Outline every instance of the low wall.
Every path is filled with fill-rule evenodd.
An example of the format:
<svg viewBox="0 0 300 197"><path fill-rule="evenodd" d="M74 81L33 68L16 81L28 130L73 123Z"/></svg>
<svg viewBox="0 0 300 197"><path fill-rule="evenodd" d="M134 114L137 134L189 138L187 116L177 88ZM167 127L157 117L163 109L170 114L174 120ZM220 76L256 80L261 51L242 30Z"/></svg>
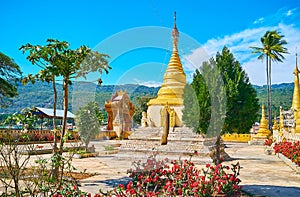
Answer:
<svg viewBox="0 0 300 197"><path fill-rule="evenodd" d="M251 135L249 134L226 134L222 135L223 142L224 141L231 142L241 142L246 143L251 140Z"/></svg>
<svg viewBox="0 0 300 197"><path fill-rule="evenodd" d="M111 139L116 138L117 136L116 132L112 130L107 130L105 131L101 131L95 136L95 140ZM128 137L130 134L131 133L127 131L123 131L123 139L128 139Z"/></svg>
<svg viewBox="0 0 300 197"><path fill-rule="evenodd" d="M279 131L275 130L273 132L273 138L275 141L276 142L280 142L284 141L293 142L300 141L300 134L294 134L284 131L281 133Z"/></svg>

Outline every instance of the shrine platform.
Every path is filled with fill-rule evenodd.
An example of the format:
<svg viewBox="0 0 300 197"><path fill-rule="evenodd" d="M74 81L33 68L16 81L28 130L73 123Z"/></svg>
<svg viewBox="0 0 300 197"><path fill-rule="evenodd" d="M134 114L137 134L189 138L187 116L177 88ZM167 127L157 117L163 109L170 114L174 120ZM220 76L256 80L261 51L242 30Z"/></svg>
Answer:
<svg viewBox="0 0 300 197"><path fill-rule="evenodd" d="M167 145L161 145L161 142L160 142L163 130L162 128L148 127L144 128L140 128L135 131L128 137L129 139L122 142L122 144L119 148L119 153L115 156L120 159L124 158L139 159L146 159L151 155L155 154L157 158L164 159L164 158L175 159L190 159L192 155L194 163L202 164L212 163L213 159L212 158L215 152L216 144L216 138L205 138L201 135L194 133L190 128L184 127L175 127L175 129L171 128L168 137L168 141ZM221 153L221 157L228 160L229 156L225 153L224 146L221 145L220 149Z"/></svg>

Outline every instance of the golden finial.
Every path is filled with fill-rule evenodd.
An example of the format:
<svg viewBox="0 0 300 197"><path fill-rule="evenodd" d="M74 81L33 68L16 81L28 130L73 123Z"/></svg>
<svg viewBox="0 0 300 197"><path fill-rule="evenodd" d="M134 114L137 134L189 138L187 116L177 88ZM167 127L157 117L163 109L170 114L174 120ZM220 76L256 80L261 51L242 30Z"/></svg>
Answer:
<svg viewBox="0 0 300 197"><path fill-rule="evenodd" d="M265 116L264 104L263 103L261 109L262 107L262 117L266 117Z"/></svg>
<svg viewBox="0 0 300 197"><path fill-rule="evenodd" d="M173 50L176 51L178 50L178 40L179 34L176 24L176 10L174 13L174 27L172 32L173 42Z"/></svg>
<svg viewBox="0 0 300 197"><path fill-rule="evenodd" d="M298 56L296 52L296 67L298 71Z"/></svg>
<svg viewBox="0 0 300 197"><path fill-rule="evenodd" d="M176 25L176 10L174 13L174 19Z"/></svg>

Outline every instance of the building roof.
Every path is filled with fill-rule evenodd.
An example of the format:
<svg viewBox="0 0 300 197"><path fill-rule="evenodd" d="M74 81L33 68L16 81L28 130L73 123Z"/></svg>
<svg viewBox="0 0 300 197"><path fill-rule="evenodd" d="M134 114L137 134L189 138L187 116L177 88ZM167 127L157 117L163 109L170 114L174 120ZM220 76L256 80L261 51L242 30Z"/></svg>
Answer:
<svg viewBox="0 0 300 197"><path fill-rule="evenodd" d="M50 108L46 108L36 107L34 108L37 110L32 113L38 116L50 118L53 118L54 114L54 110ZM57 108L56 113L56 117L59 118L63 118L64 111L62 110L58 110ZM69 111L67 113L67 118L71 118L74 119L75 117L75 115Z"/></svg>

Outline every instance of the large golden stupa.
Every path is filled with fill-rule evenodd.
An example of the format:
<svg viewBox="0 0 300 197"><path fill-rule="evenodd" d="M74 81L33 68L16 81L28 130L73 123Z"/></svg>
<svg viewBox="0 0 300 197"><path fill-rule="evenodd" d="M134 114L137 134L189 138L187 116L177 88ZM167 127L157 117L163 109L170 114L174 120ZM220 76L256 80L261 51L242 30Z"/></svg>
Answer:
<svg viewBox="0 0 300 197"><path fill-rule="evenodd" d="M178 30L176 26L176 14L175 12L174 21L174 27L172 32L173 44L173 51L166 70L161 88L158 92L157 98L151 99L148 103L148 109L147 113L148 119L151 123L152 126L158 127L162 126L162 117L161 113L162 109L166 106L170 107L175 113L173 113L171 118L174 120L170 126L182 126L182 118L183 100L182 95L183 97L183 90L186 84L186 76L183 69L178 52L178 40L179 34Z"/></svg>
<svg viewBox="0 0 300 197"><path fill-rule="evenodd" d="M296 53L296 64L295 69L293 73L295 75L294 80L294 90L293 95L292 106L290 110L286 111L283 110L281 106L280 110L280 131L281 133L286 132L296 134L300 134L300 98L299 81L299 77L298 60L298 56Z"/></svg>

